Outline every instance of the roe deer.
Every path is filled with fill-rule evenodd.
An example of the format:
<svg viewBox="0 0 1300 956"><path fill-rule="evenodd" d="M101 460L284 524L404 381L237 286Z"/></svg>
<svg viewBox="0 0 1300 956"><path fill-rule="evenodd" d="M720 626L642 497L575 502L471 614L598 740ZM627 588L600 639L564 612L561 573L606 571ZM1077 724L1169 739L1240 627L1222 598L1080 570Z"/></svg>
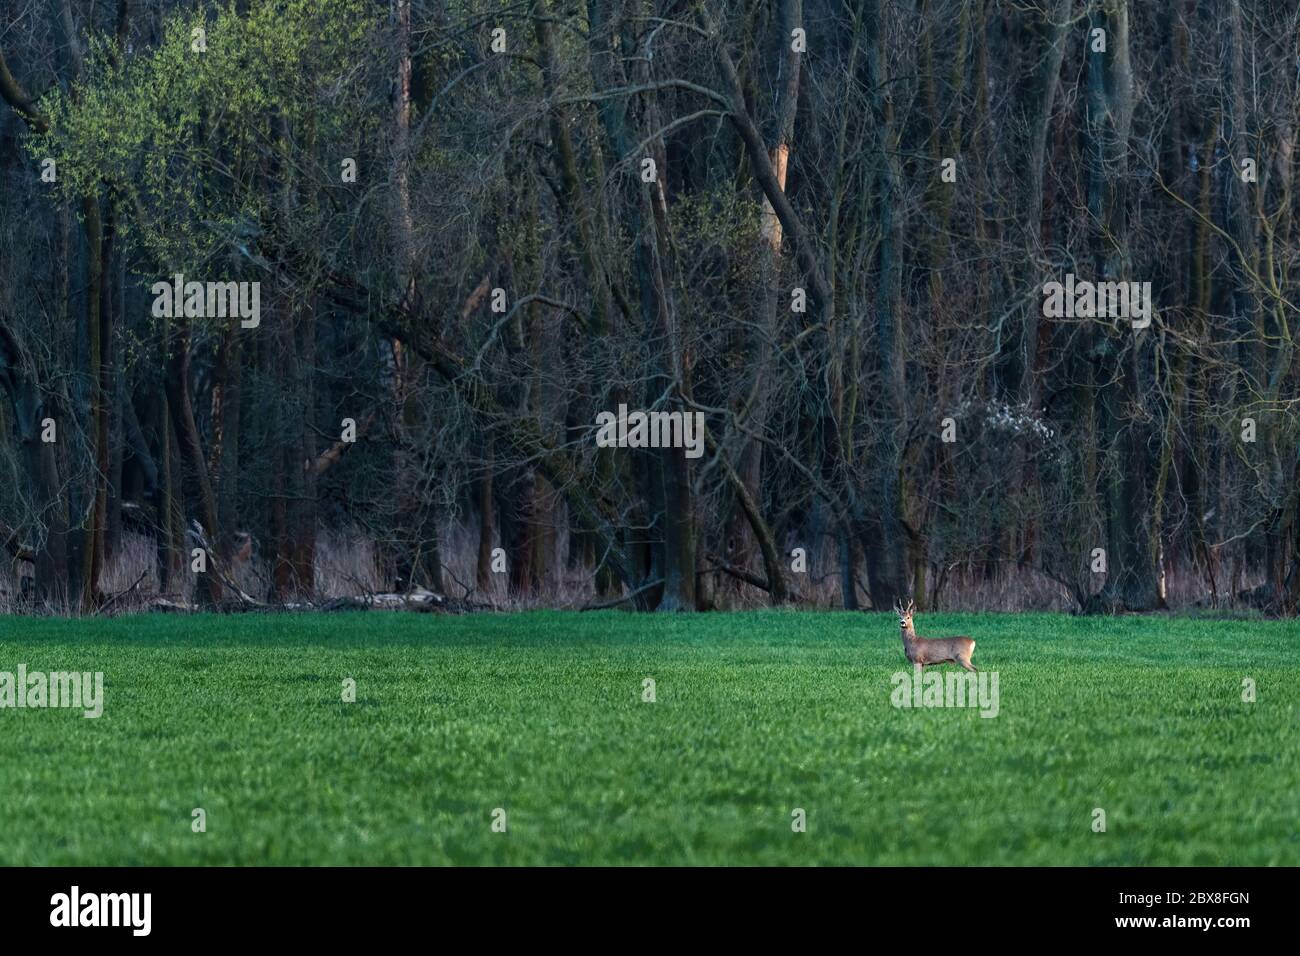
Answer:
<svg viewBox="0 0 1300 956"><path fill-rule="evenodd" d="M906 608L896 603L895 609L899 615L903 644L907 659L914 665L929 666L950 662L958 665L969 671L978 672L970 661L976 642L968 637L961 636L933 639L919 638L914 630L912 618L915 607L910 599Z"/></svg>

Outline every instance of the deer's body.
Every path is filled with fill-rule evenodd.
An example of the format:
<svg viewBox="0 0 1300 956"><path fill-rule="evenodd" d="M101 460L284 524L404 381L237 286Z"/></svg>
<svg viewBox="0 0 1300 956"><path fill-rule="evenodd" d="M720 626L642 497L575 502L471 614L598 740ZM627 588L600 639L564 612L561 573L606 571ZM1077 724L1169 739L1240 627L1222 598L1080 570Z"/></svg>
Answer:
<svg viewBox="0 0 1300 956"><path fill-rule="evenodd" d="M970 661L976 643L973 639L963 636L932 639L918 637L914 629L912 618L914 606L910 600L907 609L896 606L900 620L900 628L905 654L910 663L923 667L946 663L954 663L969 671L978 672Z"/></svg>

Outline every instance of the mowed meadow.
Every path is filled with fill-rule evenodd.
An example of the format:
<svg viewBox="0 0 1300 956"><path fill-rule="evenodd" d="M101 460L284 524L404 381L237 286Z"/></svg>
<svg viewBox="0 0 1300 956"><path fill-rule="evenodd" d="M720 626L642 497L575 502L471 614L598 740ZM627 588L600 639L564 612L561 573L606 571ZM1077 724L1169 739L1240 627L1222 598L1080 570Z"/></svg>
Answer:
<svg viewBox="0 0 1300 956"><path fill-rule="evenodd" d="M106 700L98 720L71 710L0 710L0 864L807 864L1300 865L1299 625L1295 621L919 613L920 635L968 634L976 639L975 665L999 673L1000 713L988 720L973 709L896 709L890 676L906 667L894 615L764 611L718 615L638 615L611 611L465 615L371 613L126 617L108 620L0 619L0 671L103 670ZM791 831L795 808L806 811L807 832ZM192 832L193 809L206 811L206 832ZM506 833L491 830L495 808L506 810ZM1094 807L1106 811L1106 833L1093 832ZM1256 702L1242 701L1243 678L1256 682ZM343 702L344 679L356 680L356 702ZM655 703L642 701L646 677L655 679Z"/></svg>

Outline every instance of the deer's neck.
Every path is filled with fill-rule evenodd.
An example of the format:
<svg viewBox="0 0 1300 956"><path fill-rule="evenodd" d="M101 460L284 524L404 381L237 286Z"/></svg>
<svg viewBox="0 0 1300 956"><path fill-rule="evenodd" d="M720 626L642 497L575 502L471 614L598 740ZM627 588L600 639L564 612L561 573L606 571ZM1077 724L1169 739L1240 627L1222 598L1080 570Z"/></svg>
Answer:
<svg viewBox="0 0 1300 956"><path fill-rule="evenodd" d="M915 642L917 638L914 627L907 627L905 628L901 628L902 639L905 645Z"/></svg>

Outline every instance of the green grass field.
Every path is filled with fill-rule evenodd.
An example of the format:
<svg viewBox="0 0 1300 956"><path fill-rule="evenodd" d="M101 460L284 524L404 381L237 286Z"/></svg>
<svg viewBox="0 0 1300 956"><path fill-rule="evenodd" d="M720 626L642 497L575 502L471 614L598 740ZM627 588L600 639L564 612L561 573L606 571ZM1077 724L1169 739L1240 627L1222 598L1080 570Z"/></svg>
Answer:
<svg viewBox="0 0 1300 956"><path fill-rule="evenodd" d="M781 612L680 616L546 612L455 617L377 612L366 614L122 618L97 622L0 618L0 670L103 670L107 702L99 720L71 710L0 710L0 864L1109 864L1300 865L1300 626L1296 622L1074 618L1052 615L919 615L921 635L965 633L977 638L975 664L999 673L1000 714L985 720L974 710L894 708L890 676L906 667L893 615ZM642 679L655 678L657 703L642 703ZM807 811L807 832L791 832L792 809ZM206 810L207 832L191 832L191 810ZM496 807L507 809L508 832L491 832ZM342 681L357 680L357 702L342 702ZM1257 682L1258 701L1242 702L1244 677ZM1092 832L1095 807L1105 809L1107 833Z"/></svg>

